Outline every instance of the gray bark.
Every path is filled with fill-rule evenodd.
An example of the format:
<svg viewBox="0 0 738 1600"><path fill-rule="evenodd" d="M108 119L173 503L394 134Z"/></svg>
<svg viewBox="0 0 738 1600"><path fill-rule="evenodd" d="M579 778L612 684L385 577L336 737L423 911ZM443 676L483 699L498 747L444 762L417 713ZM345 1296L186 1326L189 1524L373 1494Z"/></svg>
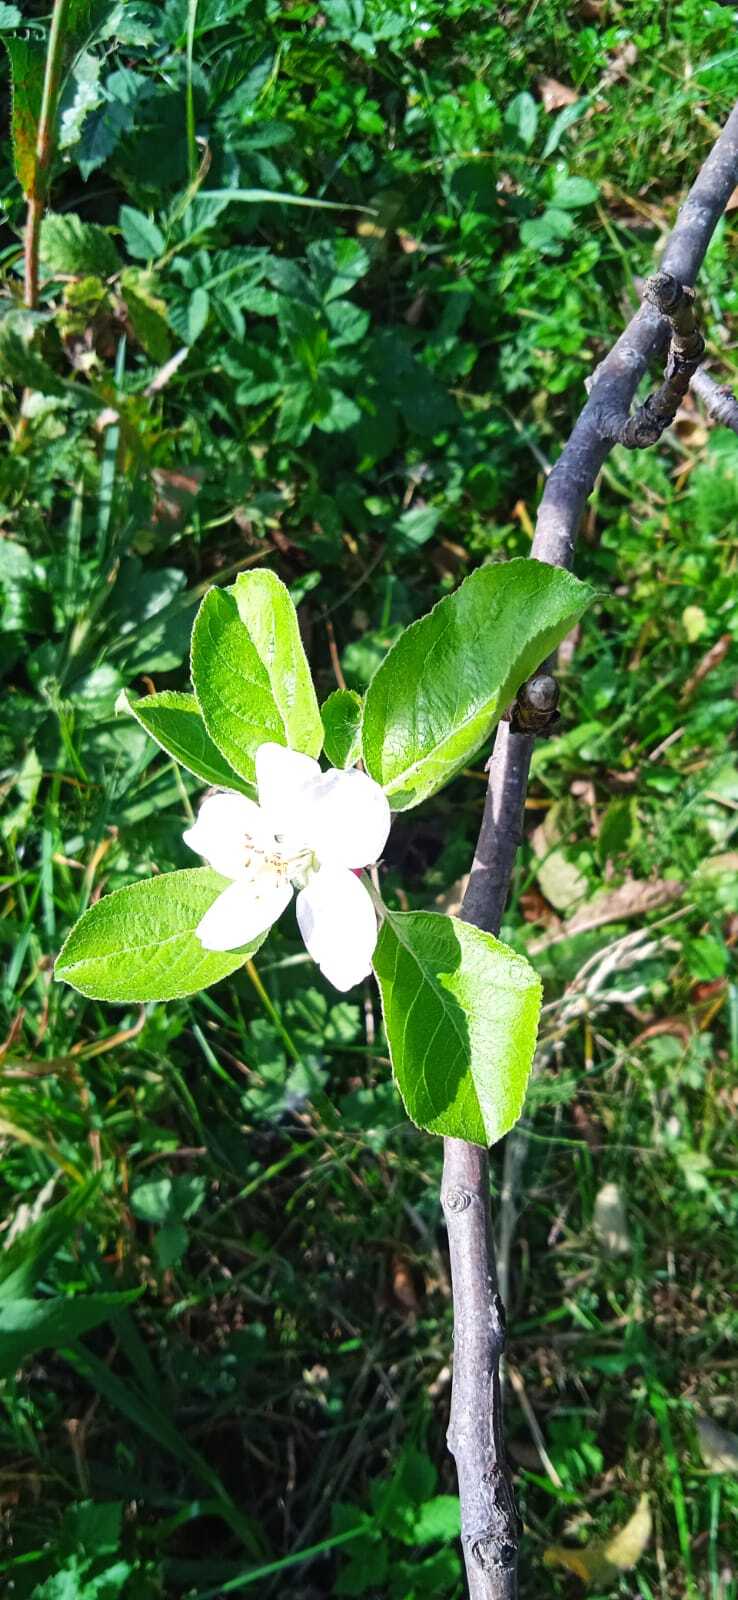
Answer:
<svg viewBox="0 0 738 1600"><path fill-rule="evenodd" d="M454 1369L448 1442L458 1470L464 1557L471 1600L515 1600L517 1593L518 1523L504 1451L499 1370L504 1343L504 1313L498 1292L489 1207L488 1152L459 1140L445 1139L442 1202L448 1230L454 1305ZM649 362L666 347L673 329L656 306L646 300L595 374L589 397L545 485L531 555L550 564L571 568L582 513L613 440L602 427L602 417L626 424L635 392ZM521 829L533 739L501 722L496 735L482 823L461 917L493 933L498 931L508 892ZM738 180L738 109L737 105L681 208L659 269L685 288L692 288L714 229ZM691 383L700 392L696 374Z"/></svg>

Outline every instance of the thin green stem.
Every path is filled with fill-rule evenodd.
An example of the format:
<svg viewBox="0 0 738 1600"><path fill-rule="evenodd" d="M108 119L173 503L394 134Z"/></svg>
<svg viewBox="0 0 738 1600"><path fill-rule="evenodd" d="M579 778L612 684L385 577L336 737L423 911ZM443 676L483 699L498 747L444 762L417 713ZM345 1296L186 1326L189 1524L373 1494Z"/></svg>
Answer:
<svg viewBox="0 0 738 1600"><path fill-rule="evenodd" d="M263 1007L273 1024L279 1033L288 1052L296 1063L300 1064L302 1059L300 1052L283 1024L279 1014L262 982L252 959L248 959L245 964L245 969Z"/></svg>
<svg viewBox="0 0 738 1600"><path fill-rule="evenodd" d="M201 1591L198 1600L216 1600L219 1596L235 1592L252 1584L257 1581L285 1570L315 1560L328 1550L335 1549L360 1537L366 1537L373 1529L367 1518L355 1527L287 1557L256 1569L220 1584L217 1588Z"/></svg>
<svg viewBox="0 0 738 1600"><path fill-rule="evenodd" d="M197 175L198 163L195 124L193 82L193 65L194 41L198 4L198 0L188 0L186 46L186 124L189 176L192 182Z"/></svg>

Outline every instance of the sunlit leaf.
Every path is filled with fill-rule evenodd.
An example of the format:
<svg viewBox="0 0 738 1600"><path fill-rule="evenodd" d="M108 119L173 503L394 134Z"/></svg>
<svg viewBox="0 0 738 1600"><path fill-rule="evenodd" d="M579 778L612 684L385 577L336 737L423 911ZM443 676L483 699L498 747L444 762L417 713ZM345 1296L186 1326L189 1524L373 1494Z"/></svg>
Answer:
<svg viewBox="0 0 738 1600"><path fill-rule="evenodd" d="M240 951L214 952L204 949L196 935L196 926L228 882L207 867L163 874L113 892L89 908L71 930L55 964L55 977L90 997L121 1002L171 999L199 992L236 970L263 943L263 936Z"/></svg>
<svg viewBox="0 0 738 1600"><path fill-rule="evenodd" d="M495 937L455 918L431 912L390 913L384 920L374 958L394 1074L409 1116L417 1125L439 1135L450 1135L486 1146L498 1140L516 1123L521 1111L535 1047L541 1000L541 982L530 964Z"/></svg>
<svg viewBox="0 0 738 1600"><path fill-rule="evenodd" d="M476 571L429 613L406 629L381 663L367 690L363 723L363 751L368 771L385 789L393 809L404 810L416 805L450 780L477 752L522 684L557 645L593 599L593 591L570 574L537 561L517 559L484 567Z"/></svg>

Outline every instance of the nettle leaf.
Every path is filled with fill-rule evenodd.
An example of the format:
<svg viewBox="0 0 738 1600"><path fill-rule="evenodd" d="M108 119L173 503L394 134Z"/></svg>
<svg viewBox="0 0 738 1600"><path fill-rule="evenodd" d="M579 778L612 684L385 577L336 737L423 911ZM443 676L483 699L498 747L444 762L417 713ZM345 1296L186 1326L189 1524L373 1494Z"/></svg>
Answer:
<svg viewBox="0 0 738 1600"><path fill-rule="evenodd" d="M64 944L55 965L55 977L89 997L116 1002L166 1000L190 995L219 981L237 969L262 944L264 935L239 951L213 952L205 950L194 932L202 917L228 883L208 867L171 872L115 891L89 908L74 926Z"/></svg>
<svg viewBox="0 0 738 1600"><path fill-rule="evenodd" d="M12 139L15 173L25 196L31 195L35 190L37 170L36 144L38 123L41 107L45 62L45 52L42 46L18 37L3 40L10 60L12 92Z"/></svg>
<svg viewBox="0 0 738 1600"><path fill-rule="evenodd" d="M272 741L316 757L323 746L323 728L310 672L300 636L296 612L286 587L269 570L263 569L241 574L229 590L212 589L203 600L195 622L192 639L192 679L208 733L231 766L250 783L255 779L254 755L260 744Z"/></svg>
<svg viewBox="0 0 738 1600"><path fill-rule="evenodd" d="M384 787L394 811L412 808L447 783L478 751L521 686L562 639L593 599L594 591L570 574L531 559L517 559L480 568L401 635L374 674L367 691L363 723L363 752L369 774Z"/></svg>
<svg viewBox="0 0 738 1600"><path fill-rule="evenodd" d="M485 1146L496 1142L513 1127L520 1115L535 1048L541 1001L542 983L527 961L493 936L458 919L432 912L389 913L383 923L374 959L394 1074L409 1117L420 1127L434 1134L457 1137Z"/></svg>
<svg viewBox="0 0 738 1600"><path fill-rule="evenodd" d="M41 225L40 248L41 260L51 272L76 275L95 274L105 277L115 274L122 264L114 243L104 228L94 223L85 222L74 212L44 217Z"/></svg>
<svg viewBox="0 0 738 1600"><path fill-rule="evenodd" d="M355 765L361 757L361 727L363 707L362 697L354 690L337 689L326 700L320 709L324 732L324 747L326 756L334 767L347 768Z"/></svg>
<svg viewBox="0 0 738 1600"><path fill-rule="evenodd" d="M131 207L123 205L120 210L119 223L128 254L138 259L149 260L159 257L165 249L165 238L157 224L143 213Z"/></svg>
<svg viewBox="0 0 738 1600"><path fill-rule="evenodd" d="M172 691L164 691L136 700L125 694L121 696L121 702L164 751L175 758L181 765L208 784L252 795L255 789L234 772L208 734L197 700L194 695Z"/></svg>

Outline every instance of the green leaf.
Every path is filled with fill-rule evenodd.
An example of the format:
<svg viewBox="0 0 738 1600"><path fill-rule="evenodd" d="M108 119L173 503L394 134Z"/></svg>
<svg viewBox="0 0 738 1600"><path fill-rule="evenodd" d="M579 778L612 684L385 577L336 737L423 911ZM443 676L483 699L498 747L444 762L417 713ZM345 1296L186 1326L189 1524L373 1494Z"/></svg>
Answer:
<svg viewBox="0 0 738 1600"><path fill-rule="evenodd" d="M543 159L553 154L558 147L564 134L587 110L591 102L592 96L584 96L577 101L563 107L552 122L543 150Z"/></svg>
<svg viewBox="0 0 738 1600"><path fill-rule="evenodd" d="M171 350L171 337L164 300L155 292L156 279L154 275L139 268L129 267L121 273L120 286L127 313L136 338L147 355L154 361L161 364L168 360Z"/></svg>
<svg viewBox="0 0 738 1600"><path fill-rule="evenodd" d="M108 76L104 88L104 99L97 93L91 96L92 106L74 128L74 118L70 132L74 137L64 141L75 145L74 153L84 180L106 160L118 146L123 135L134 127L139 102L148 96L150 85L144 76L128 68L120 68ZM81 85L84 80L84 72L80 63L78 78ZM80 97L84 105L85 94L83 90ZM81 58L89 62L92 57Z"/></svg>
<svg viewBox="0 0 738 1600"><path fill-rule="evenodd" d="M161 1271L165 1271L178 1263L185 1254L189 1241L189 1230L181 1223L173 1222L164 1224L155 1234L153 1242L157 1263Z"/></svg>
<svg viewBox="0 0 738 1600"><path fill-rule="evenodd" d="M190 1220L200 1209L206 1197L206 1180L202 1175L194 1174L190 1176L183 1174L138 1184L131 1193L131 1209L140 1220L156 1225Z"/></svg>
<svg viewBox="0 0 738 1600"><path fill-rule="evenodd" d="M595 183L588 179L581 177L565 177L557 180L554 186L552 199L555 206L566 209L576 209L593 203L599 196L599 188Z"/></svg>
<svg viewBox="0 0 738 1600"><path fill-rule="evenodd" d="M434 506L418 506L404 511L394 524L391 534L391 545L400 553L410 552L423 546L434 534L442 515L441 508Z"/></svg>
<svg viewBox="0 0 738 1600"><path fill-rule="evenodd" d="M39 1349L60 1347L69 1344L107 1319L121 1306L136 1298L141 1290L118 1293L101 1293L71 1297L58 1297L48 1300L18 1299L0 1306L0 1378L11 1376L22 1362Z"/></svg>
<svg viewBox="0 0 738 1600"><path fill-rule="evenodd" d="M120 210L119 223L128 253L135 258L146 260L154 259L163 253L165 246L164 236L156 223L143 213L131 207L123 205Z"/></svg>
<svg viewBox="0 0 738 1600"><path fill-rule="evenodd" d="M395 811L415 806L450 780L477 752L522 684L558 644L592 600L594 591L566 572L533 560L517 559L480 568L400 636L375 673L367 691L363 723L363 752L369 774L383 786Z"/></svg>
<svg viewBox="0 0 738 1600"><path fill-rule="evenodd" d="M56 962L55 976L89 997L117 1002L165 1000L192 994L215 983L241 966L263 941L264 935L239 951L215 952L204 950L195 933L197 923L228 883L208 867L168 873L115 891L88 909L71 930Z"/></svg>
<svg viewBox="0 0 738 1600"><path fill-rule="evenodd" d="M262 743L273 741L316 757L321 752L323 730L310 672L301 641L296 612L285 586L267 569L239 575L233 587L225 591L213 589L205 596L195 621L192 640L192 679L207 730L220 751L240 776L253 783L255 777L254 754Z"/></svg>
<svg viewBox="0 0 738 1600"><path fill-rule="evenodd" d="M326 756L334 767L347 768L356 764L361 757L361 728L363 704L361 696L355 691L337 688L323 704L321 710L325 741L324 746Z"/></svg>
<svg viewBox="0 0 738 1600"><path fill-rule="evenodd" d="M520 1115L535 1047L541 1000L541 981L527 961L493 936L455 918L428 912L389 913L383 923L374 959L394 1074L408 1114L418 1126L438 1135L458 1137L484 1146L495 1142L511 1129Z"/></svg>
<svg viewBox="0 0 738 1600"><path fill-rule="evenodd" d="M302 643L296 611L286 586L267 568L239 574L232 589L240 616L268 674L273 694L284 724L286 740L290 747L315 757L319 756L323 742L323 729L311 674Z"/></svg>
<svg viewBox="0 0 738 1600"><path fill-rule="evenodd" d="M41 46L19 37L3 40L10 60L12 92L12 139L15 173L24 195L31 196L35 190L37 169L36 148L38 123L41 107L45 61L45 52Z"/></svg>
<svg viewBox="0 0 738 1600"><path fill-rule="evenodd" d="M389 1554L386 1544L370 1537L360 1538L351 1547L350 1559L334 1580L331 1592L337 1596L362 1596L370 1593L376 1594L380 1586L386 1594L385 1582L389 1567Z"/></svg>
<svg viewBox="0 0 738 1600"><path fill-rule="evenodd" d="M207 732L198 703L194 695L170 691L162 692L134 701L125 693L120 700L141 725L162 748L188 770L208 784L253 795L253 786L243 781L228 764Z"/></svg>
<svg viewBox="0 0 738 1600"><path fill-rule="evenodd" d="M640 833L636 796L629 796L613 800L607 808L601 823L600 830L597 840L597 853L600 861L603 865L619 855L632 850L637 843Z"/></svg>
<svg viewBox="0 0 738 1600"><path fill-rule="evenodd" d="M190 346L194 344L207 325L210 309L210 299L206 288L199 285L193 292L190 298L187 310L187 332L186 343Z"/></svg>
<svg viewBox="0 0 738 1600"><path fill-rule="evenodd" d="M191 657L192 680L207 731L222 754L239 775L251 783L255 781L254 753L264 742L286 743L283 721L273 697L269 677L253 641L241 620L233 592L213 588L204 597L193 626Z"/></svg>
<svg viewBox="0 0 738 1600"><path fill-rule="evenodd" d="M89 47L105 22L114 24L117 7L110 5L110 0L68 0L65 17L64 40L64 60L66 65L70 64L83 48Z"/></svg>
<svg viewBox="0 0 738 1600"><path fill-rule="evenodd" d="M415 1520L410 1538L404 1542L421 1545L435 1542L449 1542L459 1537L460 1529L460 1509L458 1496L438 1495L420 1507Z"/></svg>
<svg viewBox="0 0 738 1600"><path fill-rule="evenodd" d="M46 395L67 398L70 386L58 377L46 360L34 348L34 340L41 330L40 323L32 313L13 308L0 321L0 377L13 384L26 387Z"/></svg>
<svg viewBox="0 0 738 1600"><path fill-rule="evenodd" d="M51 272L76 275L93 274L108 277L120 270L121 261L112 239L104 228L94 223L85 222L73 212L44 217L41 225L40 258Z"/></svg>
<svg viewBox="0 0 738 1600"><path fill-rule="evenodd" d="M506 109L504 117L505 131L513 136L525 149L529 148L535 139L538 123L538 106L529 91L522 91L511 100Z"/></svg>
<svg viewBox="0 0 738 1600"><path fill-rule="evenodd" d="M22 15L17 6L5 3L0 3L0 29L9 29L16 28L22 25L23 20Z"/></svg>

